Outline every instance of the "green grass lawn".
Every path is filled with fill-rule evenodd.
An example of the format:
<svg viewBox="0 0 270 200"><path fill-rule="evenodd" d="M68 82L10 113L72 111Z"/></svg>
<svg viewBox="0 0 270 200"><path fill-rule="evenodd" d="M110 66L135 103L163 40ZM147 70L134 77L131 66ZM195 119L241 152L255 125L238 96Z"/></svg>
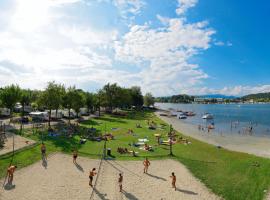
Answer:
<svg viewBox="0 0 270 200"><path fill-rule="evenodd" d="M234 152L223 149L219 149L212 145L207 144L191 138L186 137L193 143L189 145L177 144L173 146L174 158L183 164L199 179L215 193L225 199L236 200L261 200L265 195L264 190L268 190L270 183L270 160L243 153ZM106 115L100 118L90 120L81 124L84 127L95 127L103 133L106 131L111 133L115 136L115 140L111 140L107 142L107 147L112 149L112 153L116 160L142 160L146 155L150 159L164 159L169 158L169 146L158 145L154 134L159 133L165 140L170 127L165 125L165 129L149 130L147 124L147 119L153 120L159 125L164 123L150 112L143 113L130 113L128 117L115 117ZM48 137L43 137L48 149L50 153L60 151L66 153L70 153L75 148L79 150L79 155L94 158L99 158L104 143L89 141L82 145L79 144L79 135L72 138L66 138L62 137L54 138ZM40 160L40 145L24 150L15 154L14 163L21 168ZM137 149L139 148L129 146L130 143L137 142L139 138L147 138L150 140L149 145L154 146L154 152L149 152ZM11 156L7 155L5 156L0 156L0 177L5 176L6 168L10 162ZM133 157L127 154L123 155L116 152L117 147L122 147L139 152L139 157ZM27 136L41 143L41 136L37 134ZM135 135L128 134L128 129L133 129ZM253 166L254 161L260 163L259 167ZM142 128L136 128L137 123L141 124ZM32 132L26 129L26 133ZM117 130L112 130L112 128L117 128Z"/></svg>

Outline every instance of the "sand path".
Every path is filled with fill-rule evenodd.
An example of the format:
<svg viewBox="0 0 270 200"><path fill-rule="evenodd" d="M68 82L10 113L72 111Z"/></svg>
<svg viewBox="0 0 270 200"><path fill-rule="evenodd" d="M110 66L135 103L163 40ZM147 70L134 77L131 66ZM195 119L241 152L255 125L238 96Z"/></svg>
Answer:
<svg viewBox="0 0 270 200"><path fill-rule="evenodd" d="M130 199L134 200L141 199L165 200L194 199L201 199L210 200L219 198L207 189L204 185L191 175L191 174L183 165L176 161L170 160L164 160L160 161L152 161L150 166L148 175L142 173L142 161L103 161L100 171L101 173L97 181L96 188L93 193L92 199L115 200ZM11 200L17 199L20 200L56 200L60 199L73 200L81 200L90 199L92 190L88 185L88 174L90 168L99 166L99 160L95 160L79 157L78 161L79 165L75 166L72 162L71 156L60 154L55 154L48 158L47 168L43 166L41 161L30 166L17 171L14 178L14 182L15 186L2 188L0 190L0 199ZM177 180L177 192L170 188L170 180L169 176L172 171L176 172ZM120 194L117 182L119 172L123 173L124 178L123 185L124 192ZM4 179L0 179L0 183L3 184Z"/></svg>

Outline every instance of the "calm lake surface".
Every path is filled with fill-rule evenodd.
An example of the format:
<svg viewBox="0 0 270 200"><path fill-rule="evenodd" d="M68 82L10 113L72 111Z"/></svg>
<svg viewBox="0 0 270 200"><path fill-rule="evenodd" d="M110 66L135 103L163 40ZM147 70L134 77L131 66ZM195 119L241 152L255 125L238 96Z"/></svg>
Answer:
<svg viewBox="0 0 270 200"><path fill-rule="evenodd" d="M161 103L156 103L155 106L159 108L168 110L169 109L187 111L192 111L196 113L196 116L190 117L186 119L181 119L182 122L189 123L196 125L200 125L206 127L210 124L215 124L215 133L234 134L243 134L259 136L270 136L270 104L208 104L183 104ZM214 115L214 120L203 120L202 117L206 113L210 113Z"/></svg>

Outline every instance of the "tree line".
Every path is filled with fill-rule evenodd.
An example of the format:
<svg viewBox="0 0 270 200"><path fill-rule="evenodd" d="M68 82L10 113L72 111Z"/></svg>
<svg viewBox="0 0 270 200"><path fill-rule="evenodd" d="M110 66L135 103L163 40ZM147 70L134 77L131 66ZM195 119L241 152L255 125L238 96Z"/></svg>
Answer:
<svg viewBox="0 0 270 200"><path fill-rule="evenodd" d="M155 102L166 103L189 103L193 102L195 97L193 96L191 96L183 94L184 95L175 95L167 97L159 97L155 98Z"/></svg>
<svg viewBox="0 0 270 200"><path fill-rule="evenodd" d="M95 93L84 91L75 87L65 87L64 85L53 82L49 82L44 91L38 90L23 89L16 85L13 84L2 88L0 88L0 108L3 107L10 109L10 115L12 116L16 103L20 103L22 107L22 116L25 116L25 106L30 106L36 110L48 110L49 120L49 126L50 124L52 110L56 110L56 116L59 109L63 108L68 109L70 119L71 108L78 114L80 112L80 108L86 107L89 113L99 111L101 107L105 108L107 112L112 112L114 108L126 109L128 108L141 109L144 105L148 107L154 104L154 98L151 93L148 93L143 96L140 87L134 86L129 88L121 87L115 83L111 84L109 83L103 86L100 90Z"/></svg>

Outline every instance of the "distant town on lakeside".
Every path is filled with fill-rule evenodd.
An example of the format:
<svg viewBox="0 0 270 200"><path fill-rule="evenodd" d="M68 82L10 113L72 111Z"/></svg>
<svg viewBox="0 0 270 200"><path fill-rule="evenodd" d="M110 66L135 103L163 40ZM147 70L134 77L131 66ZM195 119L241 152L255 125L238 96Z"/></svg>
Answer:
<svg viewBox="0 0 270 200"><path fill-rule="evenodd" d="M270 103L270 93L260 93L256 94L251 94L240 97L222 95L218 94L206 95L202 95L198 96L192 95L194 96L184 94L176 95L165 97L159 97L155 98L155 102L164 103L201 103L205 104L226 103Z"/></svg>

